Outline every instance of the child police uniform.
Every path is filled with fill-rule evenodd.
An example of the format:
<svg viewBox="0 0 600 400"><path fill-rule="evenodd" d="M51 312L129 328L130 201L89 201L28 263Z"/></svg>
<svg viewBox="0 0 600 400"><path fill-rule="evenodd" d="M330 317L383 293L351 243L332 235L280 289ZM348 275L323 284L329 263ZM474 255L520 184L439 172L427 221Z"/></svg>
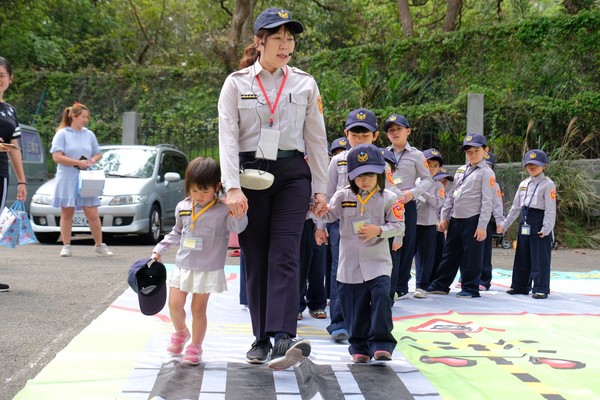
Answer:
<svg viewBox="0 0 600 400"><path fill-rule="evenodd" d="M337 191L329 202L328 211L322 220L330 222L340 219L340 257L337 275L339 298L349 335L349 353L365 355L373 357L377 351L393 352L396 342L391 332L393 328L391 309L391 300L388 295L390 287L391 259L387 239L404 233L402 208L393 192L376 188L369 199L369 193L356 194L347 186ZM364 172L383 173L385 161L379 149L372 145L362 144L351 149L347 155L351 180ZM379 226L382 231L381 235L364 243L357 232L365 222Z"/></svg>
<svg viewBox="0 0 600 400"><path fill-rule="evenodd" d="M434 181L432 185L420 196L416 199L417 215L416 246L415 259L416 281L416 288L426 291L430 283L435 257L435 251L432 251L432 245L436 244L437 229L437 225L439 218L439 210L443 205L445 198L445 190L443 184L438 181ZM427 160L438 160L441 166L443 160L441 154L435 149L429 149L422 152ZM414 297L426 297L426 294L416 290ZM420 183L420 178L418 178L416 184Z"/></svg>
<svg viewBox="0 0 600 400"><path fill-rule="evenodd" d="M329 241L331 253L330 298L330 323L326 330L332 335L333 340L345 340L347 337L346 326L338 298L336 275L339 263L339 246L340 240L339 225L339 221L334 221L328 225ZM350 147L348 142L346 142L348 150L342 152L333 157L329 164L328 175L327 197L328 201L331 199L336 191L348 186L348 166L347 157ZM348 131L357 126L364 127L374 133L377 131L377 120L375 114L371 111L367 109L357 109L351 111L346 118L345 127Z"/></svg>
<svg viewBox="0 0 600 400"><path fill-rule="evenodd" d="M549 294L551 255L551 251L553 240L553 230L556 218L556 187L553 181L542 173L535 177L529 177L520 183L516 193L510 210L501 226L505 230L509 227L520 213L520 223L511 284L512 294L528 294L531 290L535 298L545 298ZM548 161L546 154L540 150L531 150L525 154L524 164L546 165ZM540 238L537 232L542 232L544 237Z"/></svg>
<svg viewBox="0 0 600 400"><path fill-rule="evenodd" d="M486 230L492 211L495 182L494 172L487 166L486 161L482 161L475 165L465 164L456 171L452 193L447 194L441 214L441 220L449 221L447 236L436 278L429 287L428 292L435 294L447 294L459 268L462 281L462 291L457 295L463 297L480 297L479 290L479 284L483 259L483 253L484 241L477 241L474 235L477 229ZM487 147L487 140L480 134L468 134L463 141L463 147Z"/></svg>
<svg viewBox="0 0 600 400"><path fill-rule="evenodd" d="M502 224L504 219L503 195L498 182L496 181L494 189L495 193L493 197L492 210L492 215L487 227L487 235L484 244L484 255L480 280L480 289L485 290L489 290L491 283L493 266L492 265L492 258L493 236L496 232L496 226ZM495 158L493 154L488 152L484 157L484 159L492 169L495 165Z"/></svg>
<svg viewBox="0 0 600 400"><path fill-rule="evenodd" d="M432 185L433 181L422 152L412 146L407 142L405 148L397 153L391 145L387 149L393 151L396 159L396 169L393 174L394 186L386 184L386 188L393 190L402 199L402 191L411 190L414 199L419 197ZM392 283L390 296L393 300L396 292L400 298L408 293L408 283L410 279L411 269L416 245L417 211L415 201L404 202L405 224L406 229L403 241L403 246L397 251L391 251L393 266L391 278ZM387 119L383 127L385 133L393 123L410 129L409 121L403 116L396 114L392 114ZM416 183L418 177L420 182Z"/></svg>

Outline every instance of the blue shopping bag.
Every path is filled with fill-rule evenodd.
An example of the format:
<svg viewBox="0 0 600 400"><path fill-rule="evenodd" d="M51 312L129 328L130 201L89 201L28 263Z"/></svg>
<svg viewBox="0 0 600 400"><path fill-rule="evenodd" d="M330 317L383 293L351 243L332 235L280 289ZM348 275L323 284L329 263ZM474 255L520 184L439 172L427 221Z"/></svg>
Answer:
<svg viewBox="0 0 600 400"><path fill-rule="evenodd" d="M15 218L11 225L6 230L0 241L0 246L14 248L19 245L23 245L35 243L39 243L32 229L31 223L25 210L24 201L18 200L11 206L10 211L14 214Z"/></svg>

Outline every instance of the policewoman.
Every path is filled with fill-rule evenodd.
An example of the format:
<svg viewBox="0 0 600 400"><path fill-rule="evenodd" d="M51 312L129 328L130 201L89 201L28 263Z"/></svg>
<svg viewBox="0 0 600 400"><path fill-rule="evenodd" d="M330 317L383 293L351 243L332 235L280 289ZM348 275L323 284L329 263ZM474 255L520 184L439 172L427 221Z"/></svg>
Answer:
<svg viewBox="0 0 600 400"><path fill-rule="evenodd" d="M248 302L255 340L245 357L249 363L263 364L272 356L268 366L273 369L286 369L307 357L311 351L310 341L295 339L297 327L299 254L301 235L309 204L314 214L321 215L326 209L328 148L320 94L314 78L305 72L288 65L296 46L296 35L305 30L301 23L293 19L290 11L272 7L263 11L255 20L253 43L247 46L238 71L231 74L224 83L219 100L219 143L222 178L227 194L227 202L233 215L248 214L249 226L239 237L241 248L245 255ZM305 151L309 157L308 164L303 158Z"/></svg>

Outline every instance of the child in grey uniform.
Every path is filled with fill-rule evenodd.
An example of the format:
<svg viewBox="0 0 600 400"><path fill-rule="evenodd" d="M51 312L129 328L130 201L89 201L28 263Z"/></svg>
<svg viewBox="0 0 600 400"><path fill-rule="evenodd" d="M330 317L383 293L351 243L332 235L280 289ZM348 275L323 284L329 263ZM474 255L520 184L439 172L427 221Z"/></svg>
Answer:
<svg viewBox="0 0 600 400"><path fill-rule="evenodd" d="M354 147L347 153L349 186L335 192L328 205L328 211L319 224L340 219L340 257L337 274L339 300L349 336L349 352L354 363L367 363L371 358L382 361L390 360L397 341L392 334L393 325L391 307L392 303L389 294L391 282L390 277L392 266L387 238L404 234L404 227L402 207L394 193L384 188L385 176L385 163L383 155L377 147L369 144L363 144Z"/></svg>
<svg viewBox="0 0 600 400"><path fill-rule="evenodd" d="M437 225L439 217L439 211L443 204L445 197L444 185L436 179L429 188L416 199L417 217L416 244L415 260L416 280L416 287L413 298L425 298L428 296L427 289L430 283L435 257L434 247L436 243L437 229ZM423 153L427 161L428 167L432 177L436 175L443 163L443 159L441 154L435 147L424 151ZM420 178L418 178L416 184L420 183Z"/></svg>
<svg viewBox="0 0 600 400"><path fill-rule="evenodd" d="M471 298L480 297L479 290L479 284L483 259L484 241L487 235L487 227L492 211L492 199L494 194L495 180L494 172L488 167L484 159L487 149L487 141L481 134L469 134L464 138L462 148L469 163L457 169L454 179L454 185L451 192L446 197L438 226L439 231L448 231L437 276L428 289L428 293L447 295L460 266L462 282L462 289L456 296L463 298Z"/></svg>
<svg viewBox="0 0 600 400"><path fill-rule="evenodd" d="M531 290L533 299L546 299L549 293L551 254L553 239L553 230L556 219L556 187L553 181L544 174L544 170L549 162L547 156L542 150L529 150L525 155L523 163L530 176L520 183L516 193L510 210L503 223L497 226L497 233L505 232L519 214L521 214L518 238L514 262L511 289L506 292L511 295L520 294L528 294Z"/></svg>
<svg viewBox="0 0 600 400"><path fill-rule="evenodd" d="M169 281L169 307L171 318L175 331L172 335L167 351L174 356L181 354L185 344L191 337L191 343L187 346L182 362L186 364L195 365L199 364L202 352L202 345L207 329L206 309L210 293L227 291L227 286L224 268L230 230L238 234L244 230L248 222L246 214L237 219L230 215L228 206L219 201L219 195L222 191L220 167L213 159L198 157L190 162L185 172L185 184L187 197L177 205L175 213L176 223L171 232L164 237L162 241L155 246L152 252L152 257L160 261L161 255L173 246L178 246L175 267ZM192 293L192 330L191 335L186 325L186 313L184 307L188 293Z"/></svg>

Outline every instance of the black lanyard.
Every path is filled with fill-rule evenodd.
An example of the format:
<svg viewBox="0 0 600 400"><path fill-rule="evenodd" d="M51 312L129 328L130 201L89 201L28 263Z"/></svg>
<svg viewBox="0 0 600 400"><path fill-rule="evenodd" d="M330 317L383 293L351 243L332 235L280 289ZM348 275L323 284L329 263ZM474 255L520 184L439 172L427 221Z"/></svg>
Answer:
<svg viewBox="0 0 600 400"><path fill-rule="evenodd" d="M527 222L527 218L528 210L534 197L538 187L542 181L539 181L535 186L531 197L527 206L523 206L523 210L524 222L525 224ZM531 183L531 179L526 188L524 200L525 203L529 186Z"/></svg>

